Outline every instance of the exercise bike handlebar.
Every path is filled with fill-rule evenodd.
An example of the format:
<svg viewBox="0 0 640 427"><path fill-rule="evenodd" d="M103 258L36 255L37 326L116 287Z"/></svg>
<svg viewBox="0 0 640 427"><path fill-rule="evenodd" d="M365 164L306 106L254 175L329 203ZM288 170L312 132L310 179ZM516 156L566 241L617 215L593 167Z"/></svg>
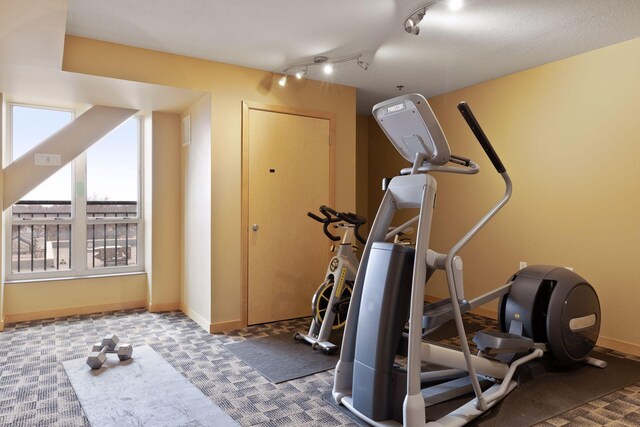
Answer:
<svg viewBox="0 0 640 427"><path fill-rule="evenodd" d="M362 244L366 244L366 240L359 233L359 227L366 223L366 219L363 217L354 213L348 212L338 212L328 206L322 205L318 210L325 216L323 218L311 212L307 212L307 215L311 218L323 224L323 231L328 238L333 241L339 241L341 238L332 234L329 230L329 225L338 222L343 221L354 226L354 235Z"/></svg>
<svg viewBox="0 0 640 427"><path fill-rule="evenodd" d="M502 174L507 171L501 160L495 151L467 103L463 101L459 103L457 107L460 112L487 155L498 173Z"/></svg>
<svg viewBox="0 0 640 427"><path fill-rule="evenodd" d="M362 237L359 233L359 227L366 223L366 218L363 217L354 213L348 212L339 212L337 215L338 218L350 224L354 225L354 234L358 241L359 241L363 244L366 244L366 239Z"/></svg>
<svg viewBox="0 0 640 427"><path fill-rule="evenodd" d="M338 213L334 210L322 204L319 209L321 213L326 217L324 218L320 217L311 212L307 212L307 215L311 218L323 224L323 232L330 240L335 241L340 241L341 238L332 234L329 230L329 225L332 223L339 222L340 220L337 215Z"/></svg>

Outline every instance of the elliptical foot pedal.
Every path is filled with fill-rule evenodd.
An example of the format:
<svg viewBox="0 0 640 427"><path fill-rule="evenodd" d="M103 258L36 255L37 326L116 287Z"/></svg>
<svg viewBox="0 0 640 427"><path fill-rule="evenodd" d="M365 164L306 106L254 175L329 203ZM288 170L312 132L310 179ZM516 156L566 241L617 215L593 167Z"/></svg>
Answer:
<svg viewBox="0 0 640 427"><path fill-rule="evenodd" d="M488 356L496 356L501 354L516 353L514 354L527 352L534 348L534 341L530 338L511 333L504 332L480 331L474 336L473 341L484 354Z"/></svg>

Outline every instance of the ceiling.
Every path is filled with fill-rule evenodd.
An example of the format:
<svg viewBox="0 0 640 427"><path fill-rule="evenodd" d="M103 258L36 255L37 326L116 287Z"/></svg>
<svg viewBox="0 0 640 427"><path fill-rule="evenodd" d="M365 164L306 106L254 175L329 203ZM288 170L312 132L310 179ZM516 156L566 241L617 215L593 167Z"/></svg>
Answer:
<svg viewBox="0 0 640 427"><path fill-rule="evenodd" d="M0 92L9 101L45 105L52 105L82 110L90 105L105 105L154 111L181 112L205 95L201 92L190 90L61 71L67 12L67 0L0 0Z"/></svg>
<svg viewBox="0 0 640 427"><path fill-rule="evenodd" d="M310 70L307 77L357 87L358 113L369 113L373 104L398 94L397 85L404 86L403 92L418 92L429 97L640 36L640 0L466 0L463 9L457 12L450 11L446 0L442 0L430 7L420 26L420 35L414 36L404 32L404 20L429 0L174 0L68 0L66 30L69 34L277 72L292 64L309 60L318 55L334 58L363 53L371 66L365 71L352 62L338 64L331 77L325 77L320 70Z"/></svg>

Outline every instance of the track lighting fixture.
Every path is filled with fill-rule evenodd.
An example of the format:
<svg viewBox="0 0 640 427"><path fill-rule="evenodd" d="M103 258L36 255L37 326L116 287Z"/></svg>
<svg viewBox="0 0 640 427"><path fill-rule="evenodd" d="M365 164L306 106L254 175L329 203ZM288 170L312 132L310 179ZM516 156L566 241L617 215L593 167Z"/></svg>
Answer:
<svg viewBox="0 0 640 427"><path fill-rule="evenodd" d="M290 73L297 78L295 79L302 79L307 73L310 67L318 66L322 68L324 74L329 75L333 73L336 64L354 61L361 69L366 70L369 68L369 62L365 61L365 53L362 53L354 55L333 59L331 59L325 56L315 56L312 61L299 63L287 67L283 69L283 76L279 79L278 84L284 87L286 84L287 77Z"/></svg>
<svg viewBox="0 0 640 427"><path fill-rule="evenodd" d="M437 3L443 0L431 0L419 8L415 10L409 15L405 21L404 26L405 31L410 34L414 35L418 35L420 31L418 24L422 21L427 12L427 10ZM448 0L448 5L450 10L455 12L462 9L464 0Z"/></svg>

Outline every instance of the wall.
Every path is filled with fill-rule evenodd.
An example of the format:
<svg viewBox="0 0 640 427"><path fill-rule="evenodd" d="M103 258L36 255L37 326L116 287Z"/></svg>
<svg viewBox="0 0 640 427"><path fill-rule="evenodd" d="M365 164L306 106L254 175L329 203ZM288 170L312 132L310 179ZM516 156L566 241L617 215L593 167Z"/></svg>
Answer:
<svg viewBox="0 0 640 427"><path fill-rule="evenodd" d="M369 129L368 116L362 115L357 115L356 118L356 209L356 213L367 218L367 223L363 228L362 236L366 234L363 232L369 229L368 224L374 219L368 215L368 172L369 168L368 161L368 143L369 139L368 130Z"/></svg>
<svg viewBox="0 0 640 427"><path fill-rule="evenodd" d="M146 273L135 273L97 278L77 278L66 280L34 281L28 282L10 283L5 285L5 319L6 323L18 322L28 320L98 312L121 309L137 308L145 306L147 294L146 287Z"/></svg>
<svg viewBox="0 0 640 427"><path fill-rule="evenodd" d="M640 209L640 171L636 160L640 153L640 138L637 128L636 106L640 103L640 39L635 39L480 84L434 98L430 102L447 136L453 152L477 160L483 170L475 177L435 174L439 184L438 202L433 224L432 248L442 252L448 250L503 193L503 184L456 109L458 101L466 100L506 165L514 184L513 201L461 252L465 262L467 298L476 296L506 281L518 268L518 262L569 266L592 283L599 295L602 311L601 344L640 355L640 315L638 309L640 268L638 242L640 235L637 213ZM391 162L371 157L374 145L384 142L381 135L370 129L372 139L370 147L370 186L379 185L372 180L380 174L393 173L402 166L398 155ZM427 294L444 296L444 278L440 273L428 287Z"/></svg>
<svg viewBox="0 0 640 427"><path fill-rule="evenodd" d="M242 317L241 270L241 125L242 101L247 101L336 113L336 135L337 159L336 180L341 183L336 194L336 205L346 210L355 210L355 89L311 80L291 81L283 88L278 86L279 75L268 72L82 38L66 36L63 69L68 71L211 92L211 172L211 242L211 322L213 330L220 330L236 324Z"/></svg>
<svg viewBox="0 0 640 427"><path fill-rule="evenodd" d="M182 236L181 309L208 331L211 317L211 226L211 96L206 96L184 112L182 116L190 115L191 131L191 143L182 147L181 152L182 212L181 226Z"/></svg>
<svg viewBox="0 0 640 427"><path fill-rule="evenodd" d="M0 93L0 211L4 210L2 205L3 195L3 155L4 139L5 107L3 95L4 94ZM4 270L3 272L4 264L2 260L2 256L0 256L0 332L4 330ZM0 231L0 247L1 249L0 254L4 252L4 244L3 233ZM4 219L0 217L0 230L5 229L4 224Z"/></svg>
<svg viewBox="0 0 640 427"><path fill-rule="evenodd" d="M145 234L151 234L151 240L146 240L145 250L152 252L146 255L147 262L145 269L148 275L148 309L153 312L178 309L180 298L180 247L181 243L180 216L180 162L179 164L181 141L181 119L179 114L152 112L151 117L151 162L145 163L150 169L151 185L147 185L146 193L151 193L151 200L146 196L147 205L151 210L151 215L147 215L151 222L145 224Z"/></svg>

